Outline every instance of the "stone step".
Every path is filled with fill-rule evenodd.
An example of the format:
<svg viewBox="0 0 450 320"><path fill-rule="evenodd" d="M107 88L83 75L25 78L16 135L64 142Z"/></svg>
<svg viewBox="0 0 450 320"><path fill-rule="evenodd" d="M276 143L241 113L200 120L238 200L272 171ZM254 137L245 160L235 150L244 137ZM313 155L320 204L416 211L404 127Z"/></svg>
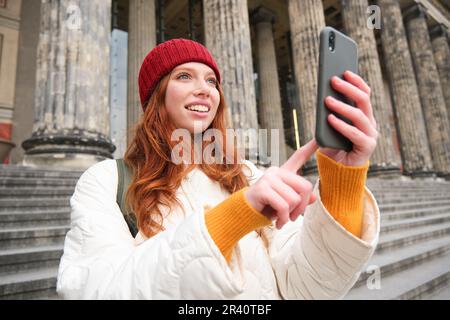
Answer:
<svg viewBox="0 0 450 320"><path fill-rule="evenodd" d="M428 180L420 179L406 180L402 179L378 179L371 177L367 180L367 184L372 187L385 186L396 187L400 186L404 186L421 187L419 186L427 187L431 186L431 187L435 186L448 187L450 184L450 182L445 180L439 179Z"/></svg>
<svg viewBox="0 0 450 320"><path fill-rule="evenodd" d="M430 189L437 190L446 190L450 189L450 182L442 183L436 183L426 184L419 182L415 184L407 183L394 184L392 183L374 183L369 179L366 183L367 187L371 190L377 191L381 191L386 190L386 188L392 189L393 191L402 189L413 190L419 189L422 190Z"/></svg>
<svg viewBox="0 0 450 320"><path fill-rule="evenodd" d="M0 179L0 187L13 188L20 187L24 187L28 188L33 187L74 187L79 179L71 179L49 178L23 178L8 177Z"/></svg>
<svg viewBox="0 0 450 320"><path fill-rule="evenodd" d="M14 178L38 178L43 179L47 178L70 179L78 179L84 171L77 172L79 171L62 171L53 169L52 171L44 170L6 170L0 169L0 178L5 178L9 177Z"/></svg>
<svg viewBox="0 0 450 320"><path fill-rule="evenodd" d="M379 268L378 270L382 278L386 276L406 269L410 267L446 253L450 252L450 235L435 239L431 239L411 246L406 246L380 253L376 252L368 263L365 269L366 271L361 273L361 275L354 287L355 288L363 285L367 285L368 278L374 276L374 268Z"/></svg>
<svg viewBox="0 0 450 320"><path fill-rule="evenodd" d="M69 208L65 208L65 210L56 210L50 209L31 212L16 212L12 213L6 212L0 212L0 229L10 228L9 229L15 228L30 227L59 226L68 226L70 223L70 212Z"/></svg>
<svg viewBox="0 0 450 320"><path fill-rule="evenodd" d="M63 244L64 242L65 236L69 229L69 226L56 226L54 227L46 227L38 228L40 227L26 228L8 229L0 230L0 247L2 250L23 248L30 247L45 246Z"/></svg>
<svg viewBox="0 0 450 320"><path fill-rule="evenodd" d="M63 300L62 298L57 295L56 288L51 288L45 292L41 292L37 297L29 298L26 299L39 300Z"/></svg>
<svg viewBox="0 0 450 320"><path fill-rule="evenodd" d="M29 187L21 188L8 188L2 187L0 190L0 199L4 198L13 199L23 199L23 197L65 197L70 196L74 193L75 187L57 187L59 188L50 187L28 188Z"/></svg>
<svg viewBox="0 0 450 320"><path fill-rule="evenodd" d="M26 270L39 269L44 269L50 267L58 267L63 251L63 245L56 245L52 246L45 246L32 248L28 248L5 250L0 250L0 277L7 274L21 272Z"/></svg>
<svg viewBox="0 0 450 320"><path fill-rule="evenodd" d="M428 294L424 294L422 298L420 299L425 300L450 300L450 281L444 283L438 288L437 288L432 292Z"/></svg>
<svg viewBox="0 0 450 320"><path fill-rule="evenodd" d="M14 214L22 212L29 213L41 212L46 211L52 212L57 211L65 211L70 210L69 200L65 205L61 206L47 207L43 206L23 207L17 206L19 207L8 207L4 208L0 207L0 213L10 214Z"/></svg>
<svg viewBox="0 0 450 320"><path fill-rule="evenodd" d="M29 166L17 164L11 165L13 164L0 164L0 173L5 173L11 172L15 173L30 172L53 173L70 174L74 174L81 173L85 170L53 166L39 166L37 167L33 166Z"/></svg>
<svg viewBox="0 0 450 320"><path fill-rule="evenodd" d="M410 245L420 242L435 238L446 236L450 233L450 223L449 222L436 225L429 225L410 229L402 230L398 230L394 232L386 233L381 234L377 248L377 253L387 249L393 249Z"/></svg>
<svg viewBox="0 0 450 320"><path fill-rule="evenodd" d="M432 201L413 202L398 204L379 204L379 208L382 213L395 211L400 210L413 209L428 208L441 206L450 205L450 199L446 200Z"/></svg>
<svg viewBox="0 0 450 320"><path fill-rule="evenodd" d="M441 193L431 192L427 194L420 192L412 192L408 194L403 194L399 195L399 194L394 195L387 192L380 195L373 194L378 203L391 203L398 200L402 201L415 201L416 199L420 199L420 201L425 201L437 199L441 198L444 199L450 199L450 196L446 193Z"/></svg>
<svg viewBox="0 0 450 320"><path fill-rule="evenodd" d="M450 278L450 252L445 253L432 259L428 259L421 263L410 267L401 271L381 278L380 289L370 289L365 285L360 286L351 290L344 299L349 300L357 300L361 299L368 300L381 300L404 299L419 299L425 296L443 284L448 282Z"/></svg>
<svg viewBox="0 0 450 320"><path fill-rule="evenodd" d="M424 190L427 189L442 190L446 190L450 189L450 182L442 183L435 183L427 184L419 182L414 184L408 183L374 183L369 179L366 184L369 189L376 191L384 191L386 187L393 190L402 188L403 189L413 190L418 189Z"/></svg>
<svg viewBox="0 0 450 320"><path fill-rule="evenodd" d="M372 193L377 194L381 194L385 192L387 190L389 190L389 193L394 194L400 194L404 193L406 194L412 192L420 192L424 193L435 192L440 192L444 193L449 192L450 188L450 184L444 187L438 186L437 185L430 187L426 187L418 186L414 187L402 186L395 187L389 186L381 186L377 188L374 188L367 184L366 185Z"/></svg>
<svg viewBox="0 0 450 320"><path fill-rule="evenodd" d="M393 221L382 221L381 226L381 232L386 233L391 232L397 230L412 228L428 225L437 224L448 222L450 222L450 211L446 213L425 217L412 218L408 219Z"/></svg>
<svg viewBox="0 0 450 320"><path fill-rule="evenodd" d="M395 184L389 183L382 182L384 183L377 183L370 179L370 178L366 181L366 185L370 188L374 190L383 190L383 188L388 187L394 191L397 189L403 188L418 189L441 189L443 190L450 189L450 180L449 182L441 183L433 182L435 183L423 183L419 182L415 183L399 183Z"/></svg>
<svg viewBox="0 0 450 320"><path fill-rule="evenodd" d="M55 294L56 288L56 280L58 268L56 267L48 267L48 268L32 270L17 273L0 277L0 299L35 299L44 298Z"/></svg>
<svg viewBox="0 0 450 320"><path fill-rule="evenodd" d="M412 198L418 195L431 196L436 195L440 195L449 197L449 195L450 191L448 190L436 189L438 190L410 190L406 191L406 192L401 189L399 190L392 190L388 188L383 189L385 190L378 191L370 190L374 195L381 198L400 197L408 197Z"/></svg>
<svg viewBox="0 0 450 320"><path fill-rule="evenodd" d="M389 221L406 219L410 218L430 216L434 215L439 214L450 212L450 206L436 206L438 207L424 208L414 209L400 210L393 212L387 212L389 213L382 212L381 217L383 222Z"/></svg>
<svg viewBox="0 0 450 320"><path fill-rule="evenodd" d="M414 196L416 197L376 197L377 202L382 205L395 204L411 203L412 201L416 202L435 201L442 201L449 200L450 198L448 195L439 195L435 194L427 196L422 194L418 194Z"/></svg>
<svg viewBox="0 0 450 320"><path fill-rule="evenodd" d="M19 200L11 199L0 199L0 212L8 211L9 208L25 208L48 207L66 207L70 206L70 197L58 198L47 198L41 197L39 198L27 198ZM23 209L24 211L29 209Z"/></svg>

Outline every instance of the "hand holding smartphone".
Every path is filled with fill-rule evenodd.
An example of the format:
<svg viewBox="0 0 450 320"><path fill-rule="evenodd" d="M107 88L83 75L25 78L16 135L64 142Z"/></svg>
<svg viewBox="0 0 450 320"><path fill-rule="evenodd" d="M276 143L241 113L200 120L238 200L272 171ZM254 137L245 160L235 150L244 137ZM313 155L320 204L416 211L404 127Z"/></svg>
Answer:
<svg viewBox="0 0 450 320"><path fill-rule="evenodd" d="M325 104L325 97L330 96L352 106L354 103L332 88L330 80L334 75L343 79L343 73L348 70L358 74L358 60L357 45L355 41L349 37L331 27L325 27L320 34L319 72L318 77L318 93L317 98L316 121L315 139L320 147L325 147L344 150L348 152L352 150L353 144L350 140L334 129L327 120L330 113L350 124L353 125L351 121L327 108Z"/></svg>

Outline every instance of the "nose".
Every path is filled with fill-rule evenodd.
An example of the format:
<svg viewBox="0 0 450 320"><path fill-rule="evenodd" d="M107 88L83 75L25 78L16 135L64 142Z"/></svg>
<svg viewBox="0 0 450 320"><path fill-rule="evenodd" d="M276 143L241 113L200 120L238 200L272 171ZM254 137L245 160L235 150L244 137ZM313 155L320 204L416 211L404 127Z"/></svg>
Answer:
<svg viewBox="0 0 450 320"><path fill-rule="evenodd" d="M203 95L208 97L210 95L211 87L205 82L207 81L198 81L200 82L194 92L195 95Z"/></svg>

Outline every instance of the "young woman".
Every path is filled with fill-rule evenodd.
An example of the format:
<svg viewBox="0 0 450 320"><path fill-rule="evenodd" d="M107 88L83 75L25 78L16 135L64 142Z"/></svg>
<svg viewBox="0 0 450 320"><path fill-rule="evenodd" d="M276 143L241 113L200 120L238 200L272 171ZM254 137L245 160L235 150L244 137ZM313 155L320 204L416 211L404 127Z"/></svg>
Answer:
<svg viewBox="0 0 450 320"><path fill-rule="evenodd" d="M213 128L225 134L226 105L221 87L221 76L215 61L206 48L197 42L184 39L174 39L156 46L145 58L139 74L139 91L144 112L136 128L135 137L123 158L134 174L127 195L127 202L134 213L139 233L133 236L116 201L118 178L116 160L106 160L93 165L80 177L71 200L71 228L67 235L58 274L57 291L63 298L78 299L327 299L342 298L351 288L373 253L378 240L380 219L377 203L365 184L369 159L376 145L377 132L369 97L370 89L358 75L345 73L345 80L332 79L333 87L357 103L358 109L334 100L327 101L328 107L353 121L354 127L336 118L329 118L330 124L355 144L353 150L348 152L319 148L314 139L298 150L281 167L272 167L263 172L248 160L207 164L173 163L172 153L175 143L170 137L175 129L185 129L195 137L194 123L200 124L202 131ZM315 152L317 157L319 178L314 187L296 172ZM229 158L225 148L226 143L222 143L222 155Z"/></svg>

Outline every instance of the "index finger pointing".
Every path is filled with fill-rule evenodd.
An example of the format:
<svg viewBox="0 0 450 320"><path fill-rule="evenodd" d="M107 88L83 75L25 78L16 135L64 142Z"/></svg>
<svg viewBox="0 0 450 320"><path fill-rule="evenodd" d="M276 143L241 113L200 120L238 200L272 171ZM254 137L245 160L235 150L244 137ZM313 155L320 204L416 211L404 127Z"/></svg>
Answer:
<svg viewBox="0 0 450 320"><path fill-rule="evenodd" d="M295 151L292 155L281 167L282 168L292 172L297 173L297 172L315 152L319 147L316 142L315 139L313 139L299 149Z"/></svg>

